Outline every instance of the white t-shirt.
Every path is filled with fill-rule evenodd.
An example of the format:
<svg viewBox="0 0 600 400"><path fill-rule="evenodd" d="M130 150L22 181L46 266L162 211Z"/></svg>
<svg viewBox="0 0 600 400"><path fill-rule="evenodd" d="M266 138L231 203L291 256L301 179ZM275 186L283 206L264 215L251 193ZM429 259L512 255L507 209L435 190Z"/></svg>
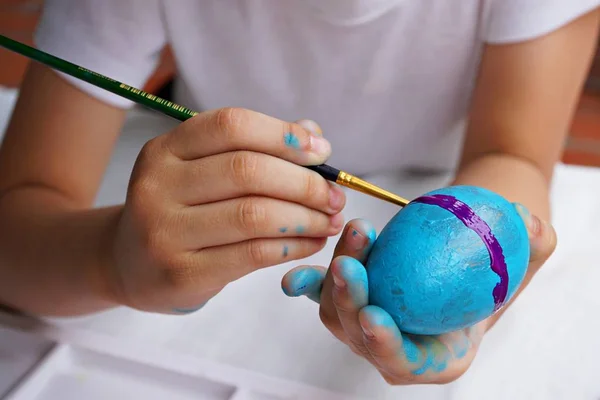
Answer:
<svg viewBox="0 0 600 400"><path fill-rule="evenodd" d="M523 41L549 33L600 5L600 0L175 0L47 0L44 15L37 34L37 44L41 49L136 87L142 86L156 66L160 50L168 42L173 48L178 67L177 102L199 111L227 106L245 107L289 121L310 117L320 123L333 146L330 164L357 174L415 165L453 167L458 152L483 44ZM95 96L119 107L130 107L130 102L71 78L66 78Z"/></svg>

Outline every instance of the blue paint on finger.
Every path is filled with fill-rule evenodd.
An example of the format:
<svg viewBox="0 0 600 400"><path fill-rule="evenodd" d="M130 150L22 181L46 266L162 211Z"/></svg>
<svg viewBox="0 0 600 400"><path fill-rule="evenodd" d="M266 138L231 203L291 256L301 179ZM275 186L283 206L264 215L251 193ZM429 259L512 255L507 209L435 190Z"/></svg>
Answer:
<svg viewBox="0 0 600 400"><path fill-rule="evenodd" d="M467 335L466 334L461 336L461 338L454 341L452 346L454 355L457 359L461 359L465 357L468 352L469 348L470 350L471 343Z"/></svg>
<svg viewBox="0 0 600 400"><path fill-rule="evenodd" d="M340 257L339 261L339 272L341 276L347 284L347 291L353 301L354 304L360 307L368 306L368 286L367 273L365 267L356 259L349 257Z"/></svg>
<svg viewBox="0 0 600 400"><path fill-rule="evenodd" d="M289 132L284 135L284 142L287 147L292 148L297 150L300 149L301 145L299 140L297 136L291 132Z"/></svg>
<svg viewBox="0 0 600 400"><path fill-rule="evenodd" d="M282 284L282 290L287 296L292 297L306 296L310 299L318 303L320 299L322 284L325 277L325 271L317 268L309 267L298 269L289 272L284 278Z"/></svg>
<svg viewBox="0 0 600 400"><path fill-rule="evenodd" d="M364 312L370 325L373 327L382 327L390 333L399 340L402 340L402 336L395 323L393 319L387 312L380 308L376 306L369 305L364 308L362 312Z"/></svg>
<svg viewBox="0 0 600 400"><path fill-rule="evenodd" d="M376 232L371 223L367 220L360 218L352 221L348 224L348 229L346 238L348 246L349 246L354 250L353 255L356 258L361 262L365 264L376 240Z"/></svg>
<svg viewBox="0 0 600 400"><path fill-rule="evenodd" d="M377 236L375 228L371 227L367 230L367 233L368 243L364 250L364 256L366 260L370 254L371 250L372 250L377 238Z"/></svg>
<svg viewBox="0 0 600 400"><path fill-rule="evenodd" d="M377 238L377 234L375 228L372 227L368 230L367 235L369 239L370 243L374 243L375 242Z"/></svg>
<svg viewBox="0 0 600 400"><path fill-rule="evenodd" d="M382 327L402 341L400 357L406 359L411 372L414 375L420 376L428 372L435 373L440 373L446 370L452 358L452 354L446 345L435 336L416 335L401 333L397 325L391 315L379 307L373 306L367 306L364 310L370 325L374 328L377 327ZM465 337L465 341L461 340L457 345L459 350L456 358L464 357L467 353L470 341Z"/></svg>
<svg viewBox="0 0 600 400"><path fill-rule="evenodd" d="M429 371L436 373L440 373L446 370L451 356L449 350L440 340L433 336L409 335L404 335L404 346L405 350L409 346L414 346L420 351L421 355L419 362L412 364L419 365L411 371L415 375L422 375Z"/></svg>
<svg viewBox="0 0 600 400"><path fill-rule="evenodd" d="M305 232L306 228L304 226L300 225L296 227L296 233L301 234Z"/></svg>
<svg viewBox="0 0 600 400"><path fill-rule="evenodd" d="M423 358L424 358L420 348L418 347L414 341L408 339L403 341L403 348L404 354L407 360L410 364L417 365L422 365L424 362Z"/></svg>
<svg viewBox="0 0 600 400"><path fill-rule="evenodd" d="M286 258L287 257L289 253L289 249L287 245L283 247L283 250L282 254L283 258Z"/></svg>
<svg viewBox="0 0 600 400"><path fill-rule="evenodd" d="M284 233L286 233L288 229L287 227L281 227L279 230L279 232Z"/></svg>

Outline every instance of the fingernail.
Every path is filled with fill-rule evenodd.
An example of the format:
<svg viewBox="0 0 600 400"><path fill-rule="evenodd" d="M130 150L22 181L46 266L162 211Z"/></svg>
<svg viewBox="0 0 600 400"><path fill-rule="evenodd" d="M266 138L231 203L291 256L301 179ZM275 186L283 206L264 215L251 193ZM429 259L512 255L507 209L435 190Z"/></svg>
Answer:
<svg viewBox="0 0 600 400"><path fill-rule="evenodd" d="M530 213L528 209L523 205L519 203L515 203L515 207L517 211L520 215L525 223L528 231L532 237L536 237L540 235L541 231L541 225L542 223L538 217Z"/></svg>
<svg viewBox="0 0 600 400"><path fill-rule="evenodd" d="M329 206L333 211L337 211L341 210L344 204L344 193L341 188L333 184L330 184L329 195Z"/></svg>
<svg viewBox="0 0 600 400"><path fill-rule="evenodd" d="M305 120L299 120L297 123L304 128L309 131L313 134L317 136L322 136L322 131L320 127L315 121L311 120L303 119Z"/></svg>
<svg viewBox="0 0 600 400"><path fill-rule="evenodd" d="M345 238L346 240L346 244L353 250L359 250L363 249L366 245L368 241L367 237L357 230L351 227L347 230Z"/></svg>
<svg viewBox="0 0 600 400"><path fill-rule="evenodd" d="M331 153L331 144L324 138L320 136L310 136L310 151L314 154L321 158L327 159Z"/></svg>
<svg viewBox="0 0 600 400"><path fill-rule="evenodd" d="M374 333L369 329L366 327L362 325L361 326L361 327L366 338L367 337L369 339L374 339L375 337Z"/></svg>
<svg viewBox="0 0 600 400"><path fill-rule="evenodd" d="M333 228L338 229L342 227L344 223L344 218L342 214L340 213L339 213L331 217L330 218L330 223Z"/></svg>
<svg viewBox="0 0 600 400"><path fill-rule="evenodd" d="M334 273L332 273L333 281L334 281L334 285L339 288L344 288L346 285L345 281L339 277Z"/></svg>

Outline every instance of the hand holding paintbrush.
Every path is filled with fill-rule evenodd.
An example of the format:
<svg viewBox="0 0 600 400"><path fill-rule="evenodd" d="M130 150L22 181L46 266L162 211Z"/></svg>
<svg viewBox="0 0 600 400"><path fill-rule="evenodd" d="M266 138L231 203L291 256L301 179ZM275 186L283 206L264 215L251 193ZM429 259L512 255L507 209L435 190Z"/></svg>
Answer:
<svg viewBox="0 0 600 400"><path fill-rule="evenodd" d="M203 113L147 143L136 162L114 242L114 258L128 297L134 300L133 306L146 310L164 312L187 310L205 302L230 282L258 269L309 256L322 249L328 237L338 234L344 226L342 212L346 197L341 189L296 164L322 163L329 155L332 148L323 137L315 135L300 125L287 123L261 114L241 109L221 109Z"/></svg>
<svg viewBox="0 0 600 400"><path fill-rule="evenodd" d="M23 55L57 70L82 80L154 110L158 111L181 121L185 121L199 114L189 109L114 80L61 59L1 35L0 36L0 45L8 49ZM318 173L326 179L355 190L401 206L408 205L408 200L394 194L367 182L348 173L324 164L318 165L309 164L308 168Z"/></svg>
<svg viewBox="0 0 600 400"><path fill-rule="evenodd" d="M299 124L286 122L249 110L229 108L197 113L1 36L0 44L58 70L182 121L175 129L152 140L144 146L134 167L125 204L116 208L96 210L92 213L97 220L92 224L86 216L73 216L77 221L61 224L48 232L57 232L45 246L65 248L61 237L71 237L69 247L83 250L98 242L100 249L74 257L83 251L63 252L54 258L46 257L44 263L57 266L51 280L44 285L55 288L57 304L64 304L65 308L24 300L14 306L36 313L72 313L95 311L108 305L121 304L148 311L168 313L186 312L204 303L230 282L258 269L309 256L323 248L327 237L338 235L344 223L341 211L345 204L344 191L329 180L403 205L406 201L336 169L323 164L331 155L331 146L326 139ZM67 284L72 279L60 279L62 269L66 273L72 269L93 277L93 288L79 283L75 289ZM63 81L50 72L45 72L42 81L54 80L53 89L65 86ZM82 290L78 304L60 298L78 290ZM31 88L24 96L37 96L42 88L36 85L25 86ZM41 262L32 252L27 265L35 265ZM82 101L80 92L69 91L75 102ZM51 135L52 128L46 124L44 136ZM26 108L16 112L21 115L31 114ZM103 293L89 295L99 287ZM15 254L14 259L17 267L21 261ZM90 231L82 234L81 225ZM75 150L65 149L65 154Z"/></svg>

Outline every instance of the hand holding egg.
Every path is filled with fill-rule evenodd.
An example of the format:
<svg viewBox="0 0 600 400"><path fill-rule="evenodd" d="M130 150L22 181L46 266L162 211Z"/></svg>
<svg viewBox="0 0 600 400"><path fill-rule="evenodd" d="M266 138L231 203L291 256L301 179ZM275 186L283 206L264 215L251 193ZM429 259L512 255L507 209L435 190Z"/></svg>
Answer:
<svg viewBox="0 0 600 400"><path fill-rule="evenodd" d="M377 368L385 380L392 384L425 383L443 383L455 380L467 370L490 323L489 317L506 305L552 253L555 247L556 237L552 226L529 214L522 206L513 204L496 194L481 188L458 186L434 191L414 200L390 221L375 241L375 229L365 220L355 220L348 223L338 244L330 268L303 266L288 272L281 283L288 296L305 295L320 303L320 318L330 332Z"/></svg>

